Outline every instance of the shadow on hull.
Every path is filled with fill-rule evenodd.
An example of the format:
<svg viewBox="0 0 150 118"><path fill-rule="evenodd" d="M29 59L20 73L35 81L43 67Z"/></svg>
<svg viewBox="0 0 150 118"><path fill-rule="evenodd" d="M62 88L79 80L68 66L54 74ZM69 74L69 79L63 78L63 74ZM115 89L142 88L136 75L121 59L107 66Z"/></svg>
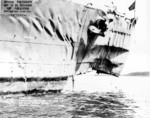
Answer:
<svg viewBox="0 0 150 118"><path fill-rule="evenodd" d="M9 78L0 78L0 95L17 94L23 94L27 95L29 94L40 95L52 93L60 93L64 86L66 85L68 77L64 77L60 78L40 78L42 79L36 78L27 78L26 80L23 78L13 78L15 79Z"/></svg>

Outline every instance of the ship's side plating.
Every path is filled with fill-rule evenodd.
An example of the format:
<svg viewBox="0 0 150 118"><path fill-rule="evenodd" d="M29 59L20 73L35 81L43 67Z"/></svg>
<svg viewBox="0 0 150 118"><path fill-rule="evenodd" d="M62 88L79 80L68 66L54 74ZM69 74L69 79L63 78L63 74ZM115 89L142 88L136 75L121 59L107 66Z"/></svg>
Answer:
<svg viewBox="0 0 150 118"><path fill-rule="evenodd" d="M104 71L108 74L107 63L113 67L117 67L124 62L120 62L117 66L109 62L112 58L117 56L128 50L125 45L125 41L129 42L125 38L128 34L128 28L130 24L115 24L118 23L122 23L122 21L118 21L115 16L112 21L108 18L108 19L101 18L106 15L100 10L77 4L63 0L43 0L39 2L33 2L32 7L32 13L25 15L5 14L1 12L0 21L0 87L0 93L11 92L29 91L36 90L42 90L46 91L55 90L61 90L65 83L68 77L76 74L85 73L89 69L95 69L99 71ZM106 40L102 43L100 42L97 44L94 43L98 40ZM103 65L103 70L99 67L92 65ZM123 27L121 30L116 28L120 26ZM119 73L121 69L120 67L118 71L113 73ZM98 63L97 59L104 60ZM122 40L119 44L118 40ZM121 48L122 52L118 49ZM104 64L101 62L105 62Z"/></svg>
<svg viewBox="0 0 150 118"><path fill-rule="evenodd" d="M0 29L1 36L0 39L0 74L1 87L0 91L2 92L13 91L11 92L19 91L23 91L37 89L51 90L62 89L61 83L63 84L62 80L65 81L67 77L74 75L76 71L76 67L77 63L76 53L78 49L81 37L77 34L82 34L86 28L88 24L84 24L87 19L87 23L91 20L95 20L97 14L97 10L90 9L84 6L61 0L44 0L39 3L33 3L33 8L31 13L27 15L11 15L1 14ZM84 40L84 45L88 41ZM48 84L50 83L58 83L56 84ZM89 11L87 14L87 10ZM85 34L86 37L86 31Z"/></svg>

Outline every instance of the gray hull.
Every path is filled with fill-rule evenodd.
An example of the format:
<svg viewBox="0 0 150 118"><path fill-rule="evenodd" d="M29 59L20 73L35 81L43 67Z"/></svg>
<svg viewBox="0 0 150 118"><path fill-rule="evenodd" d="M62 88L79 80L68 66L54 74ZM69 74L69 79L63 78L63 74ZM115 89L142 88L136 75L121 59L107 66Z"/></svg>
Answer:
<svg viewBox="0 0 150 118"><path fill-rule="evenodd" d="M119 74L123 66L126 56L126 55L129 50L130 36L131 29L132 23L126 21L126 19L113 14L113 18L109 19L108 15L112 14L110 12L104 13L102 10L88 7L63 0L46 0L38 1L36 0L31 2L31 7L28 8L29 12L26 11L21 14L21 10L18 12L10 12L16 9L14 8L8 10L4 7L4 3L2 2L1 12L0 19L0 87L0 93L39 90L49 91L52 90L61 90L65 84L66 80L69 76L73 76L78 74L87 73L88 71L93 69L93 65L97 65L95 61L98 59L103 60L103 59L111 61L111 65L116 61L121 64L117 66L111 66L111 70L109 68L109 64L98 63L97 70L100 70L99 65L108 66L106 67L102 67L104 72L108 72L107 68L110 70L109 74L115 73ZM119 51L123 49L128 51ZM66 78L65 81L61 79ZM102 45L108 45L105 47ZM118 56L122 57L116 58Z"/></svg>

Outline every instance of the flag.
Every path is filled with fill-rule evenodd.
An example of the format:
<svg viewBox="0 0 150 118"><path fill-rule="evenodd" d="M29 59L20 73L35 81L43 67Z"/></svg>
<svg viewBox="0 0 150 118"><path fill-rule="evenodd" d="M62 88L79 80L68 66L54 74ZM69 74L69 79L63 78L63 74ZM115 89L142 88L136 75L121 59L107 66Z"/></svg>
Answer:
<svg viewBox="0 0 150 118"><path fill-rule="evenodd" d="M129 8L130 11L135 9L135 0Z"/></svg>

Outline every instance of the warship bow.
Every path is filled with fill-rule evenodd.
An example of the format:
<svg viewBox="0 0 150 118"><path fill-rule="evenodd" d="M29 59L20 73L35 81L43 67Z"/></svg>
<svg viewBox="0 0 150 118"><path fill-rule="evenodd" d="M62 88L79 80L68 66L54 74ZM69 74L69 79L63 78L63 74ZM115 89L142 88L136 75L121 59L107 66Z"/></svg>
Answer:
<svg viewBox="0 0 150 118"><path fill-rule="evenodd" d="M1 0L0 25L0 93L14 93L38 90L43 91L50 91L61 90L65 84L68 77L80 74L86 73L90 70L99 73L104 73L112 75L119 76L126 59L127 55L129 52L132 33L136 20L127 18L123 14L118 13L116 9L107 7L107 10L94 8L88 5L83 5L64 0Z"/></svg>

